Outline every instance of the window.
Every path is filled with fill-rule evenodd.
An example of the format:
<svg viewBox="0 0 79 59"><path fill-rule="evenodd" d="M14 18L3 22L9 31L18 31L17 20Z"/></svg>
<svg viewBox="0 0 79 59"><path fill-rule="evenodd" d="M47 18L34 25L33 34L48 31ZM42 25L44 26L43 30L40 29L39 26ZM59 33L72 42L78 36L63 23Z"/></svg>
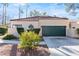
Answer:
<svg viewBox="0 0 79 59"><path fill-rule="evenodd" d="M22 28L22 24L17 24L19 25L14 25L18 28Z"/></svg>

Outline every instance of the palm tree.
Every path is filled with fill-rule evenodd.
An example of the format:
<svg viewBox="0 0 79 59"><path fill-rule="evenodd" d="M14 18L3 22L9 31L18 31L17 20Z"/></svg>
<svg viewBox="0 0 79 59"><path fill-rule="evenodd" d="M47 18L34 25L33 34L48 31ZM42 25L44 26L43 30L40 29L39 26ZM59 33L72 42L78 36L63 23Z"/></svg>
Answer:
<svg viewBox="0 0 79 59"><path fill-rule="evenodd" d="M20 16L21 12L20 14L21 6L19 4L19 18L20 20Z"/></svg>
<svg viewBox="0 0 79 59"><path fill-rule="evenodd" d="M7 13L7 11L8 3L2 3L3 7L3 16L2 25L6 25Z"/></svg>
<svg viewBox="0 0 79 59"><path fill-rule="evenodd" d="M19 4L19 10L18 8L19 12L19 20L21 18L21 14L23 14L24 13L22 7L21 9L21 4Z"/></svg>
<svg viewBox="0 0 79 59"><path fill-rule="evenodd" d="M27 15L29 6L30 5L26 4L26 17L27 19Z"/></svg>

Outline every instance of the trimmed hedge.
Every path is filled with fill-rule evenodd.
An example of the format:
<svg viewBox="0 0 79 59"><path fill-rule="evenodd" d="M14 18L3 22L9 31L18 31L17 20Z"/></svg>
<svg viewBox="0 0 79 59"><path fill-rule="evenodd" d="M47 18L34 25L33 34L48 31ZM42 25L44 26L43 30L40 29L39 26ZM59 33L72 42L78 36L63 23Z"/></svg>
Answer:
<svg viewBox="0 0 79 59"><path fill-rule="evenodd" d="M36 32L34 33L39 34L40 30L40 28L35 28L31 30L30 29L26 30L29 32L30 31Z"/></svg>
<svg viewBox="0 0 79 59"><path fill-rule="evenodd" d="M0 36L5 34L5 32L6 34L8 29L6 28L0 28Z"/></svg>
<svg viewBox="0 0 79 59"><path fill-rule="evenodd" d="M10 40L17 39L17 37L11 34L7 35L2 39L6 40Z"/></svg>
<svg viewBox="0 0 79 59"><path fill-rule="evenodd" d="M77 28L77 33L79 36L79 28Z"/></svg>
<svg viewBox="0 0 79 59"><path fill-rule="evenodd" d="M40 30L40 28L35 28L33 29L27 29L28 33L30 31L36 32L34 33L39 34ZM22 32L24 32L24 28L17 28L17 32L21 35Z"/></svg>
<svg viewBox="0 0 79 59"><path fill-rule="evenodd" d="M23 31L24 33L24 28L17 28L17 31L20 35Z"/></svg>

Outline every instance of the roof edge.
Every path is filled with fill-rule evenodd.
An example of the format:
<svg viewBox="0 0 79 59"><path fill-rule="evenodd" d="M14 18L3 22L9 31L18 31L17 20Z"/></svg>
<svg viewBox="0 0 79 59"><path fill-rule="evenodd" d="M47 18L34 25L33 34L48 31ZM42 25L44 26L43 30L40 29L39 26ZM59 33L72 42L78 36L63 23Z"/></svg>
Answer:
<svg viewBox="0 0 79 59"><path fill-rule="evenodd" d="M30 17L17 19L12 19L9 21L13 21L25 19L32 19L37 18L35 19L42 18L55 18L68 20L68 18L58 17L54 16L56 17L48 16L33 16L35 17ZM36 21L38 20L34 20L32 21Z"/></svg>

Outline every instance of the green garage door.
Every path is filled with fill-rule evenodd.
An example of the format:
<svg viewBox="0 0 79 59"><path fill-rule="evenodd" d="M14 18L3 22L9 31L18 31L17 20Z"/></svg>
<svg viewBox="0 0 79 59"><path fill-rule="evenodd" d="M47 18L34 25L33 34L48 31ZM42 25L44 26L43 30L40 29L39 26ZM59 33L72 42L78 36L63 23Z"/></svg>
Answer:
<svg viewBox="0 0 79 59"><path fill-rule="evenodd" d="M45 36L66 36L66 26L42 26L42 35Z"/></svg>

